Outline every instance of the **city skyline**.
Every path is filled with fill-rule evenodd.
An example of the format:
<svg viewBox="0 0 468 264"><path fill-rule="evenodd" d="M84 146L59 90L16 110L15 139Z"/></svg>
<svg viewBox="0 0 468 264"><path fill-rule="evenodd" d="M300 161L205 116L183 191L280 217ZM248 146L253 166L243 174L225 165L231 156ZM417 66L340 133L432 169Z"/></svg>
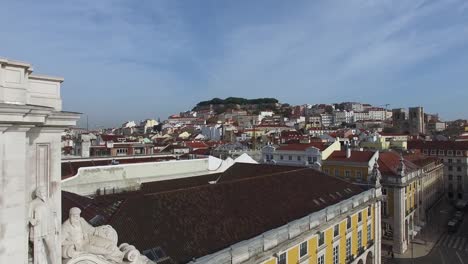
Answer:
<svg viewBox="0 0 468 264"><path fill-rule="evenodd" d="M394 108L422 105L428 113L439 113L444 120L466 118L463 107L468 91L465 87L468 77L464 71L468 57L467 2L455 1L398 1L296 2L294 6L284 2L206 2L202 7L196 4L171 1L134 5L127 1L85 1L58 4L8 1L8 12L1 17L0 21L9 26L0 29L0 34L9 37L2 40L1 57L34 62L40 73L55 73L65 78L62 91L65 110L72 110L88 114L90 121L106 126L117 125L124 121L160 117L164 120L168 115L191 109L197 102L217 97L274 97L283 102L297 105L308 103L330 103L344 101L360 101L378 105L389 104Z"/></svg>

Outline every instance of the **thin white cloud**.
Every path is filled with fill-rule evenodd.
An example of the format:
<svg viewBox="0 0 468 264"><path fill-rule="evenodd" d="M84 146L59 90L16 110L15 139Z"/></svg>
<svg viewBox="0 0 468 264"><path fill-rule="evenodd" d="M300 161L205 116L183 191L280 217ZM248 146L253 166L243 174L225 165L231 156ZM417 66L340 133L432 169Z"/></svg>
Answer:
<svg viewBox="0 0 468 264"><path fill-rule="evenodd" d="M164 117L171 112L183 111L198 101L214 97L234 96L255 97L272 96L291 103L307 103L337 101L352 96L364 100L373 99L368 94L384 94L393 86L406 85L403 76L407 71L424 68L420 66L429 61L447 55L456 56L456 51L467 47L468 3L462 0L427 1L363 0L294 2L289 10L276 10L274 5L258 6L255 13L248 8L254 3L237 3L238 9L214 8L225 3L204 7L191 12L189 4L181 1L144 1L106 0L94 1L88 0L68 1L52 4L41 1L12 1L7 2L9 12L4 12L0 18L0 30L2 38L1 56L32 62L40 72L65 76L63 93L65 105L69 110L99 112L99 120L143 119L149 112ZM411 84L417 84L419 76L411 76ZM130 106L121 113L122 105ZM212 10L214 17L209 16L208 10ZM427 82L420 79L421 86Z"/></svg>

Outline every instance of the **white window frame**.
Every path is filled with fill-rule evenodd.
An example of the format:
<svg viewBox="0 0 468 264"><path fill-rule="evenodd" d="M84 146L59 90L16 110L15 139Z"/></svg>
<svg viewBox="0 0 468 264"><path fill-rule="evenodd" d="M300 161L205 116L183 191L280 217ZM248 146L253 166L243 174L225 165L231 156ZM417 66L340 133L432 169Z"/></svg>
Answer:
<svg viewBox="0 0 468 264"><path fill-rule="evenodd" d="M281 261L281 256L284 256L284 264L287 264L287 251L283 252L278 255L277 263L279 264L283 264Z"/></svg>
<svg viewBox="0 0 468 264"><path fill-rule="evenodd" d="M345 242L346 248L345 253L346 259L348 259L353 255L352 252L352 234L349 234L346 238L346 244ZM348 242L349 240L349 244L348 246Z"/></svg>
<svg viewBox="0 0 468 264"><path fill-rule="evenodd" d="M359 231L358 229L357 236L357 244L358 250L363 247L362 240L362 229L360 229Z"/></svg>
<svg viewBox="0 0 468 264"><path fill-rule="evenodd" d="M339 236L340 235L339 228L340 230L340 225L338 222L337 224L333 226L333 237L335 238ZM337 229L336 235L335 232L336 230L334 229Z"/></svg>
<svg viewBox="0 0 468 264"><path fill-rule="evenodd" d="M348 231L352 229L352 218L351 216L347 216L346 221L346 230ZM349 222L349 226L348 228L348 224Z"/></svg>
<svg viewBox="0 0 468 264"><path fill-rule="evenodd" d="M317 235L317 243L318 247L320 247L326 244L324 231L319 231L319 233ZM323 243L320 243L320 237L323 236Z"/></svg>
<svg viewBox="0 0 468 264"><path fill-rule="evenodd" d="M372 240L372 226L373 225L369 224L367 226L367 242L369 245L369 241Z"/></svg>
<svg viewBox="0 0 468 264"><path fill-rule="evenodd" d="M302 242L299 246L299 258L302 258L308 255L308 241L306 241ZM301 250L303 245L305 245L305 255L304 253L303 255Z"/></svg>
<svg viewBox="0 0 468 264"><path fill-rule="evenodd" d="M332 254L333 260L333 264L339 264L340 258L340 247L338 242L336 245L333 245Z"/></svg>
<svg viewBox="0 0 468 264"><path fill-rule="evenodd" d="M318 255L317 256L317 264L325 264L325 253L323 253Z"/></svg>

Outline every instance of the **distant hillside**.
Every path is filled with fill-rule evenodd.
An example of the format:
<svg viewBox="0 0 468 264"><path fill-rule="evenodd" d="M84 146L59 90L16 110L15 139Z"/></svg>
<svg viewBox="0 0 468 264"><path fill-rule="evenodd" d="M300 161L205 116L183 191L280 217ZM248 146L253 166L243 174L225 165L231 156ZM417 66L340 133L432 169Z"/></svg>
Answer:
<svg viewBox="0 0 468 264"><path fill-rule="evenodd" d="M197 107L213 105L247 105L266 104L275 104L279 102L277 99L273 98L265 98L249 99L234 97L229 97L225 99L215 98L214 98L208 101L204 101L197 103Z"/></svg>
<svg viewBox="0 0 468 264"><path fill-rule="evenodd" d="M275 110L277 106L278 100L274 98L265 98L249 99L234 97L229 97L225 99L216 98L206 101L199 102L193 109L195 111L203 109L207 109L211 105L213 106L213 110L217 113L222 113L230 109L242 109L247 110L250 112L256 112L266 110Z"/></svg>

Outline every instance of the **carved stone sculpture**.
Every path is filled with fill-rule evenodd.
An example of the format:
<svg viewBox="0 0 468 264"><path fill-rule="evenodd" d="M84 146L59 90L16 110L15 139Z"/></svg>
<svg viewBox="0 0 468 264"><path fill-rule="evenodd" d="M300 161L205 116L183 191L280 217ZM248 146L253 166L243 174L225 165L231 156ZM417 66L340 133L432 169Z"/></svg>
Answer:
<svg viewBox="0 0 468 264"><path fill-rule="evenodd" d="M111 226L107 225L97 227L93 227L80 216L81 210L76 207L70 209L69 219L62 224L62 251L63 263L70 264L98 264L121 263L144 264L153 263L132 246L125 243L117 247L118 237L116 232Z"/></svg>
<svg viewBox="0 0 468 264"><path fill-rule="evenodd" d="M381 187L381 181L382 177L381 173L379 169L378 160L376 159L372 170L371 177L374 181L376 187Z"/></svg>
<svg viewBox="0 0 468 264"><path fill-rule="evenodd" d="M29 212L30 234L30 240L33 245L33 264L46 263L56 264L57 258L57 254L55 246L56 245L55 236L59 233L58 224L54 216L56 213L51 211L51 207L48 202L46 191L45 187L42 186L37 188L35 193L36 197L31 203Z"/></svg>

